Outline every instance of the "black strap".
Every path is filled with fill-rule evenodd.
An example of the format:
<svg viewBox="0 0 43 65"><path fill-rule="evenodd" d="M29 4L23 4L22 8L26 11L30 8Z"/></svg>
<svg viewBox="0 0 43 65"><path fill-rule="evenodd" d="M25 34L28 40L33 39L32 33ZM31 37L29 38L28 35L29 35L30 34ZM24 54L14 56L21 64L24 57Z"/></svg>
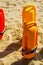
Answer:
<svg viewBox="0 0 43 65"><path fill-rule="evenodd" d="M4 31L3 33L0 33L0 35L3 35Z"/></svg>
<svg viewBox="0 0 43 65"><path fill-rule="evenodd" d="M4 32L0 32L0 35L3 35L5 31L4 29Z"/></svg>

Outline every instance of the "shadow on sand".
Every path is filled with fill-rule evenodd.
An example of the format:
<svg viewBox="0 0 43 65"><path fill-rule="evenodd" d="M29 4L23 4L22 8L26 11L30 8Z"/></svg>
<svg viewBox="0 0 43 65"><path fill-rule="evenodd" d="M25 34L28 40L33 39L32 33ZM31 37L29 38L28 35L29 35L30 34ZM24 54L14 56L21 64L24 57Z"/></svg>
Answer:
<svg viewBox="0 0 43 65"><path fill-rule="evenodd" d="M25 59L22 58L22 59L11 64L12 65L30 65L30 64L32 60L37 61L38 60L42 60L43 58L43 47L39 53L36 53L35 57L34 58L29 60ZM33 63L31 65L35 65Z"/></svg>
<svg viewBox="0 0 43 65"><path fill-rule="evenodd" d="M31 58L30 60L24 59L22 58L21 60L17 61L10 65L29 65L29 64L32 60Z"/></svg>
<svg viewBox="0 0 43 65"><path fill-rule="evenodd" d="M19 41L15 43L11 43L3 52L0 52L0 58L2 58L13 52L18 50L21 46L21 44L22 40L19 40ZM43 60L43 47L38 54L37 52L34 58L29 60L25 59L22 58L22 59L15 62L10 65L31 65L29 64L32 60L36 61L39 60Z"/></svg>
<svg viewBox="0 0 43 65"><path fill-rule="evenodd" d="M21 46L21 44L22 40L17 41L19 42L12 43L2 52L0 52L0 58L2 58L6 56L14 51L17 51Z"/></svg>
<svg viewBox="0 0 43 65"><path fill-rule="evenodd" d="M36 55L34 59L35 61L38 60L43 60L43 49L42 47L39 53L36 53Z"/></svg>

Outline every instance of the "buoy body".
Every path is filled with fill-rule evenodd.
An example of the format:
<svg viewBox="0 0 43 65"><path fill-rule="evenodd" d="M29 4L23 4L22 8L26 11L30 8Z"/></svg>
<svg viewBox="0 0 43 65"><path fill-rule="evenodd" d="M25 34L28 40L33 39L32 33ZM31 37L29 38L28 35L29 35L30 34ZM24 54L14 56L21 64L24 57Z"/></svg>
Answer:
<svg viewBox="0 0 43 65"><path fill-rule="evenodd" d="M36 10L35 6L30 4L31 5L27 5L27 6L23 8L22 14L23 26L23 30L22 43L22 54L25 59L30 59L34 57L35 56L38 43L37 44L38 38L38 28L36 22Z"/></svg>
<svg viewBox="0 0 43 65"><path fill-rule="evenodd" d="M0 9L0 39L2 39L4 31L5 26L4 19L4 13L2 9Z"/></svg>

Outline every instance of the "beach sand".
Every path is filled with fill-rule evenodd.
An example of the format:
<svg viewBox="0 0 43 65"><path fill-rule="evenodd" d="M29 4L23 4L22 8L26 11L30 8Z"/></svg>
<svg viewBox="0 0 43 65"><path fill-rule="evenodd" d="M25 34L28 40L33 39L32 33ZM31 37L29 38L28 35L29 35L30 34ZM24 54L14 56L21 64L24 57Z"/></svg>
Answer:
<svg viewBox="0 0 43 65"><path fill-rule="evenodd" d="M5 31L3 37L0 41L0 65L43 65L43 0L0 0L0 9L1 7L4 11L5 17ZM22 11L23 7L27 5L28 4L34 4L36 7L36 16L38 28L38 46L35 57L33 59L29 60L23 59L23 57L21 53L22 46L21 48L22 42Z"/></svg>

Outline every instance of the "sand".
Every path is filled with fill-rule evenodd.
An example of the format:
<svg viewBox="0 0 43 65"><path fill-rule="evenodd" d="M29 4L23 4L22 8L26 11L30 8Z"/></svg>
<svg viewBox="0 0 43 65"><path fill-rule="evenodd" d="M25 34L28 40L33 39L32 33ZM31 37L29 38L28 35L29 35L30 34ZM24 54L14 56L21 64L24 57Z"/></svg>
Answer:
<svg viewBox="0 0 43 65"><path fill-rule="evenodd" d="M0 41L0 65L43 65L43 0L0 0L0 9L1 7L4 11L5 17L5 31L3 37ZM22 46L21 48L22 40L22 11L23 7L27 5L28 4L34 4L36 7L36 16L38 28L38 46L35 57L33 59L29 60L23 59L23 57L21 53Z"/></svg>

